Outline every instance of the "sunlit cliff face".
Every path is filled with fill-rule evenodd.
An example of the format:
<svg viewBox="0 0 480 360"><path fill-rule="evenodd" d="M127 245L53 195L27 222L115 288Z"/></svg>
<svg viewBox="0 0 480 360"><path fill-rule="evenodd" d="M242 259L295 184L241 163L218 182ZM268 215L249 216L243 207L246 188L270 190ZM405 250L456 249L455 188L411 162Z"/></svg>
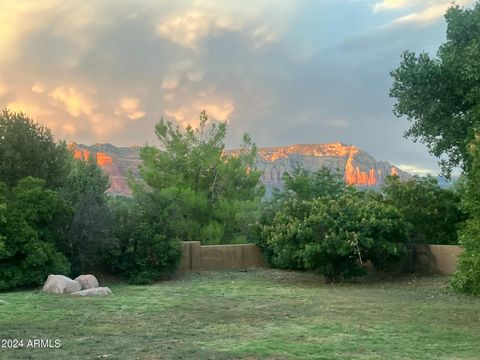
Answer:
<svg viewBox="0 0 480 360"><path fill-rule="evenodd" d="M383 178L386 174L382 174L382 170L375 168L363 169L358 165L359 157L364 156L356 146L339 143L332 143L330 144L294 145L290 146L270 148L265 148L259 149L258 154L265 161L271 163L281 159L286 159L293 154L310 157L320 157L343 158L346 160L344 171L344 177L345 181L348 185L369 186L374 186L379 185L379 178ZM397 169L392 166L389 175L398 175Z"/></svg>
<svg viewBox="0 0 480 360"><path fill-rule="evenodd" d="M110 165L114 162L113 161L112 157L102 152L97 152L96 154L95 152L96 160L97 164L102 168L104 168L109 165ZM75 159L79 159L88 160L91 153L87 150L81 149L73 149Z"/></svg>

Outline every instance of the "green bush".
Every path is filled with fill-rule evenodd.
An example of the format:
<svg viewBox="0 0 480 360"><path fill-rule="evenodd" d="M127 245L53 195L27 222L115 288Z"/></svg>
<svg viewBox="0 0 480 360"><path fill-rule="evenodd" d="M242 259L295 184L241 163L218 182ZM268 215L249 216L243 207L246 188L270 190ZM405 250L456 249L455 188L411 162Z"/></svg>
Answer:
<svg viewBox="0 0 480 360"><path fill-rule="evenodd" d="M462 222L467 218L460 206L460 198L458 194L449 189L444 189L439 186L437 180L430 176L422 178L416 177L407 181L402 181L397 177L388 177L386 181L383 191L387 202L399 209L405 219L409 224L409 238L411 243L445 244L458 244L457 232Z"/></svg>
<svg viewBox="0 0 480 360"><path fill-rule="evenodd" d="M56 192L45 189L45 180L28 177L19 181L16 187L9 190L5 184L0 183L0 290L5 290L18 287L42 284L50 273L69 274L69 263L65 256L57 249L64 241L64 232L72 216L72 210Z"/></svg>
<svg viewBox="0 0 480 360"><path fill-rule="evenodd" d="M480 190L479 186L480 180L480 138L477 134L477 138L472 144L470 148L472 159L470 171L466 178L466 182L462 190L462 202L464 209L468 212L469 218L466 222L464 227L459 231L459 244L465 250L459 257L457 270L452 281L453 287L462 292L476 295L480 295Z"/></svg>
<svg viewBox="0 0 480 360"><path fill-rule="evenodd" d="M336 281L364 274L363 264L369 261L378 268L382 269L393 263L401 260L406 254L406 225L399 211L394 207L384 203L381 197L374 194L358 192L349 187L344 187L342 191L308 200L300 199L294 195L280 202L280 207L277 199L265 207L264 216L253 227L253 232L257 239L257 243L263 250L266 260L274 267L285 269L306 270L313 270L323 274L328 281ZM318 173L312 176L312 180L319 176ZM325 172L324 176L332 176Z"/></svg>
<svg viewBox="0 0 480 360"><path fill-rule="evenodd" d="M146 200L141 204L133 199L117 198L111 200L110 205L112 209L115 225L116 246L108 253L106 261L110 263L112 270L132 283L141 284L149 283L161 277L172 273L177 267L181 253L178 239L165 236L165 223L169 220L162 213L155 204Z"/></svg>

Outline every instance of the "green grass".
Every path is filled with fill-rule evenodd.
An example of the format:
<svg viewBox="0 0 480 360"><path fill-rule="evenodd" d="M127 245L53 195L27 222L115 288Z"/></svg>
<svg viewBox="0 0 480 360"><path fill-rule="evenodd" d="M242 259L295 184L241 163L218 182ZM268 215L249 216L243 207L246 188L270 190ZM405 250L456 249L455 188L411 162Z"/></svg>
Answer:
<svg viewBox="0 0 480 360"><path fill-rule="evenodd" d="M80 298L67 295L52 295L36 290L0 294L0 299L7 303L0 306L0 338L33 339L61 339L61 349L0 349L0 359L266 359L480 359L480 299L456 294L447 290L447 277L407 277L393 281L324 285L320 277L308 274L271 270L253 270L246 272L234 271L193 273L150 286L111 285L114 296L99 298Z"/></svg>

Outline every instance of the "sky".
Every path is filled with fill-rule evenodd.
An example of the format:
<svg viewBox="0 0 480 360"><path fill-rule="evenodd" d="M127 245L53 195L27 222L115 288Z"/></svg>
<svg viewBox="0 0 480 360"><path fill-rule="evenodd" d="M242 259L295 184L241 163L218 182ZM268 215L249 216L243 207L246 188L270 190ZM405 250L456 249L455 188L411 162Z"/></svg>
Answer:
<svg viewBox="0 0 480 360"><path fill-rule="evenodd" d="M380 160L387 160L407 171L418 174L437 173L436 159L428 154L426 146L404 138L402 133L410 126L406 118L395 118L392 111L394 102L388 95L392 82L389 72L399 66L401 53L407 49L417 52L425 51L434 56L439 45L445 41L446 24L443 16L452 0L284 0L202 1L188 0L170 1L148 0L0 0L0 107L23 112L51 129L57 139L87 144L108 142L120 146L155 144L154 125L162 117L181 126L198 123L199 112L205 109L211 121L228 121L227 148L239 147L243 133L248 132L259 147L317 143L341 142L358 146ZM474 0L457 0L458 5L470 6Z"/></svg>

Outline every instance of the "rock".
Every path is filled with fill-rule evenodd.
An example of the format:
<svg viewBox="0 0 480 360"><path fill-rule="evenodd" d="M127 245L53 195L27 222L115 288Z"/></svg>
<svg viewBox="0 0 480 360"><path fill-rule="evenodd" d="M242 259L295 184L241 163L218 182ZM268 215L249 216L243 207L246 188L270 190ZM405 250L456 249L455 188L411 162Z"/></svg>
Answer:
<svg viewBox="0 0 480 360"><path fill-rule="evenodd" d="M89 289L93 288L97 288L99 287L99 283L95 276L88 274L86 275L81 275L74 279L74 281L77 281L81 286L81 290Z"/></svg>
<svg viewBox="0 0 480 360"><path fill-rule="evenodd" d="M92 288L79 291L72 293L71 294L71 295L82 296L102 296L112 294L111 290L107 287L99 287L97 288Z"/></svg>
<svg viewBox="0 0 480 360"><path fill-rule="evenodd" d="M43 291L58 294L63 294L77 292L81 290L81 286L78 282L71 279L65 276L61 275L49 275L43 287Z"/></svg>

